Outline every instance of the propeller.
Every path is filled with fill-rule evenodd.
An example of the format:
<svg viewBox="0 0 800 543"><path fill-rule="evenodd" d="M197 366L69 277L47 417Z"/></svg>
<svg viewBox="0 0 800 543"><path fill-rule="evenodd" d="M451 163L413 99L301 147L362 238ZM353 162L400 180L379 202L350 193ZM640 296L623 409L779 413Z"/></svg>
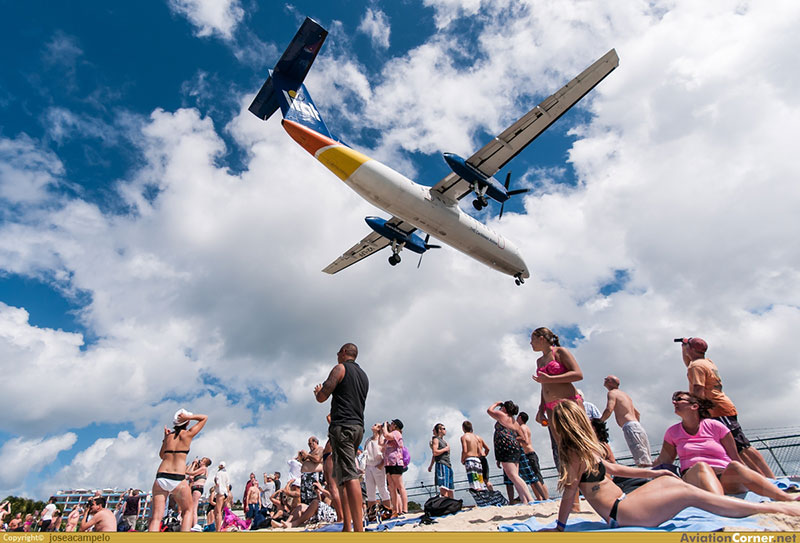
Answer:
<svg viewBox="0 0 800 543"><path fill-rule="evenodd" d="M523 189L518 189L510 191L508 190L510 182L511 172L509 171L506 176L505 183L505 187L508 198L509 197L519 194L529 192L530 189L527 188ZM498 220L502 218L503 213L504 209L505 201L501 203L501 208Z"/></svg>
<svg viewBox="0 0 800 543"><path fill-rule="evenodd" d="M430 238L430 234L426 234L424 245L426 250L430 249L434 249L441 248L441 246L439 245L432 244L428 244L428 242ZM422 260L423 255L424 257L424 253L425 252L421 253L417 268L419 268L421 264Z"/></svg>

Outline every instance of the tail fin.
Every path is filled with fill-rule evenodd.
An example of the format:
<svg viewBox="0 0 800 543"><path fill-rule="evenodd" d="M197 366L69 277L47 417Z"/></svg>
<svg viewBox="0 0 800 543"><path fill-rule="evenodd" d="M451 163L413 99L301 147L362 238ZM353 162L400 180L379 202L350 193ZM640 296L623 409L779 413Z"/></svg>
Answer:
<svg viewBox="0 0 800 543"><path fill-rule="evenodd" d="M294 121L328 137L331 136L303 83L328 33L321 25L307 17L283 54L249 107L250 112L266 121L279 107L284 118Z"/></svg>

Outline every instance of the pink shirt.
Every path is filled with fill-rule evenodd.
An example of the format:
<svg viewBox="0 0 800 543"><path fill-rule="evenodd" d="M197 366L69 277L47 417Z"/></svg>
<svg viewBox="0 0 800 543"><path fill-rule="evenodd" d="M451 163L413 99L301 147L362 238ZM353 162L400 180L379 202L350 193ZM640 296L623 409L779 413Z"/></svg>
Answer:
<svg viewBox="0 0 800 543"><path fill-rule="evenodd" d="M397 430L390 433L386 440L383 453L384 463L387 466L403 466L403 455L402 451L403 445L403 441L402 434Z"/></svg>
<svg viewBox="0 0 800 543"><path fill-rule="evenodd" d="M702 419L698 430L695 435L688 434L680 423L674 425L667 429L663 440L675 446L680 461L681 471L686 470L701 461L705 462L713 468L726 468L731 461L721 443L721 439L731 432L726 426L716 420L708 419Z"/></svg>

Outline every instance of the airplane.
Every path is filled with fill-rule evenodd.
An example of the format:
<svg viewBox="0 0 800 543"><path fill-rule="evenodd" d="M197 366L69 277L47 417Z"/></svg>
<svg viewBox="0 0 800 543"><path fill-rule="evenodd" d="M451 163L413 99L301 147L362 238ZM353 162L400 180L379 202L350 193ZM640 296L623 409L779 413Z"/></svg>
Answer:
<svg viewBox="0 0 800 543"><path fill-rule="evenodd" d="M265 121L280 109L283 118L282 126L293 139L357 193L372 204L393 216L389 219L371 216L365 219L372 232L321 271L334 274L389 246L392 253L388 261L393 267L401 261L400 252L405 248L422 256L427 250L440 246L427 243L431 235L457 250L494 269L513 277L518 286L531 276L518 248L513 243L459 208L459 200L470 194L477 195L473 207L482 208L488 204L487 196L503 204L512 196L527 189L509 190L510 173L503 184L492 177L506 164L617 67L620 61L613 48L562 88L532 109L467 160L447 152L443 156L453 171L432 187L417 184L394 170L339 141L330 133L303 82L323 44L328 33L320 24L307 17L248 108L250 112ZM427 232L424 241L416 230Z"/></svg>

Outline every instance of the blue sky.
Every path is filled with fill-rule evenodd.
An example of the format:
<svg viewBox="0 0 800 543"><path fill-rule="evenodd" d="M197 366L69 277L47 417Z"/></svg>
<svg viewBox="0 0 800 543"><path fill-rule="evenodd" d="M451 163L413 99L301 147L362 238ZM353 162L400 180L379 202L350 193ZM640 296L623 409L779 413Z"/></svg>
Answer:
<svg viewBox="0 0 800 543"><path fill-rule="evenodd" d="M235 480L255 471L277 470L310 433L324 434L324 408L310 398L345 340L358 343L373 383L368 418L404 418L416 465L425 467L429 427L441 420L454 429L468 416L485 435L491 428L482 411L496 399L512 397L533 412L538 402L526 334L544 324L562 333L587 374L581 388L603 408L602 376L614 372L633 396L655 443L673 420L667 398L686 381L672 337L705 336L748 429L789 428L798 384L793 330L798 321L797 189L790 130L800 114L789 66L799 8L787 1L766 9L748 1L700 6L688 1L648 4L447 1L258 3L251 1L164 0L133 4L4 3L0 25L0 365L15 387L0 402L0 492L42 497L60 487L150 486L161 427L180 405L212 416L194 451L228 461ZM534 189L508 206L500 223L495 205L477 216L520 246L534 277L524 287L448 248L428 256L419 271L408 262L394 269L380 255L330 278L318 271L365 234L363 217L377 213L292 143L274 119L263 124L245 109L304 17L312 16L331 32L306 84L330 128L350 144L429 186L448 173L441 152L469 154L608 50L616 47L621 67L509 165L516 184ZM772 369L753 383L751 370L754 359ZM534 442L546 452L546 435L538 431Z"/></svg>

